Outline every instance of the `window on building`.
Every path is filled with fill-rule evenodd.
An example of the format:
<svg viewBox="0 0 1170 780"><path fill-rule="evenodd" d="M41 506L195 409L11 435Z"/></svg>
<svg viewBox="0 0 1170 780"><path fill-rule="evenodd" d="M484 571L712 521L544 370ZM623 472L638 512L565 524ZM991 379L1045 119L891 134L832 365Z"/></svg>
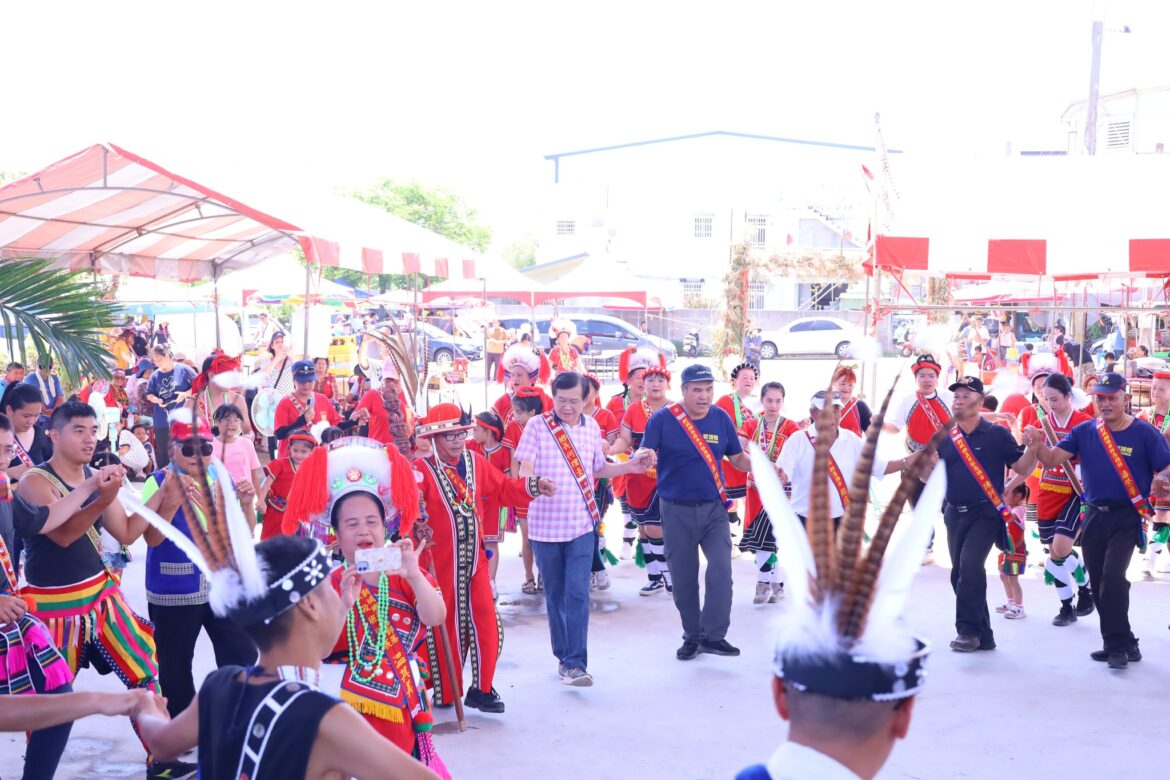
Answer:
<svg viewBox="0 0 1170 780"><path fill-rule="evenodd" d="M684 307L691 308L697 308L703 299L705 284L705 279L680 279L681 293Z"/></svg>
<svg viewBox="0 0 1170 780"><path fill-rule="evenodd" d="M1122 150L1130 148L1131 136L1131 122L1128 120L1107 122L1105 129L1105 144L1107 149L1111 149Z"/></svg>
<svg viewBox="0 0 1170 780"><path fill-rule="evenodd" d="M694 217L694 237L700 239L711 238L713 235L713 215L700 215Z"/></svg>
<svg viewBox="0 0 1170 780"><path fill-rule="evenodd" d="M576 229L576 225L575 220L558 220L556 223L556 235L561 236L568 236L575 235Z"/></svg>
<svg viewBox="0 0 1170 780"><path fill-rule="evenodd" d="M748 309L755 311L761 310L765 308L765 299L766 283L762 282L750 282L748 292Z"/></svg>
<svg viewBox="0 0 1170 780"><path fill-rule="evenodd" d="M758 248L764 248L766 245L766 229L768 218L766 214L753 214L749 213L745 215L745 222L747 226L747 236L753 247Z"/></svg>

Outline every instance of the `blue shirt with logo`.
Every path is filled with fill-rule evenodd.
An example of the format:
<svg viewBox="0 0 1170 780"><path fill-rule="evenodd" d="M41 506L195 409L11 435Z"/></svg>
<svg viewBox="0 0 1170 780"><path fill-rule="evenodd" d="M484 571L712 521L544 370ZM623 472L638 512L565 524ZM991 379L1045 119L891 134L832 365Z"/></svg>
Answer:
<svg viewBox="0 0 1170 780"><path fill-rule="evenodd" d="M707 464L686 432L666 406L654 413L647 422L641 444L645 448L657 451L658 490L660 497L677 501L719 500L719 493ZM718 469L722 480L721 460L726 455L736 455L742 451L737 432L729 415L721 408L711 405L706 415L700 419L692 419L696 428L707 443L719 465Z"/></svg>
<svg viewBox="0 0 1170 780"><path fill-rule="evenodd" d="M1085 500L1090 503L1126 503L1130 501L1120 477L1103 445L1094 419L1077 425L1057 444L1059 448L1080 457L1082 482L1085 490ZM1122 431L1111 431L1112 436L1128 467L1142 496L1150 496L1153 474L1164 469L1170 464L1170 447L1161 433L1146 421L1135 419Z"/></svg>

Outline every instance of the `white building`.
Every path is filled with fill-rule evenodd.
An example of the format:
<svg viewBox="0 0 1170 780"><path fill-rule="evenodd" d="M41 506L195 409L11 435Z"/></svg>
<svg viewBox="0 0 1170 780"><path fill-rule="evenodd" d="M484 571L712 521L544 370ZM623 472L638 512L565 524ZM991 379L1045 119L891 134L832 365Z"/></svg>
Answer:
<svg viewBox="0 0 1170 780"><path fill-rule="evenodd" d="M1130 89L1097 97L1097 154L1144 154L1161 153L1170 147L1170 84L1156 87ZM1082 100L1070 104L1061 117L1066 126L1069 154L1084 154L1087 121L1088 101Z"/></svg>
<svg viewBox="0 0 1170 780"><path fill-rule="evenodd" d="M651 293L671 307L719 300L732 246L747 239L763 257L789 249L839 249L857 253L860 263L869 205L862 165L874 169L875 150L867 146L717 131L550 154L550 185L539 236L538 265L588 253L591 257L606 254L626 264L633 275L647 280ZM752 308L798 309L810 296L811 286L782 279L754 280Z"/></svg>

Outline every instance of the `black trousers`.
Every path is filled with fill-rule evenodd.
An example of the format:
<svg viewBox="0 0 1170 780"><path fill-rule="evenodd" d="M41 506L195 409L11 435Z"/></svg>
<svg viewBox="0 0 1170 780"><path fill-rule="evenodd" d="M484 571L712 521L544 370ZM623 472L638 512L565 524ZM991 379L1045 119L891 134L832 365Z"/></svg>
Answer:
<svg viewBox="0 0 1170 780"><path fill-rule="evenodd" d="M1136 644L1128 618L1130 584L1125 574L1139 540L1140 517L1131 504L1111 506L1107 509L1090 505L1086 513L1082 537L1084 560L1098 614L1104 649L1108 652L1124 652Z"/></svg>
<svg viewBox="0 0 1170 780"><path fill-rule="evenodd" d="M952 562L951 582L956 598L956 630L959 635L978 637L983 644L994 640L987 600L986 560L1004 527L1004 521L991 505L985 507L974 505L964 512L950 505L944 512L948 548Z"/></svg>
<svg viewBox="0 0 1170 780"><path fill-rule="evenodd" d="M187 708L195 697L195 691L192 668L196 643L201 629L206 629L213 646L217 667L228 665L253 665L257 658L257 650L251 639L231 619L216 617L208 605L163 606L148 604L149 618L154 623L160 686L163 694L167 699L168 709L172 719Z"/></svg>
<svg viewBox="0 0 1170 780"><path fill-rule="evenodd" d="M169 455L170 441L169 430L166 426L160 427L153 427L155 447L155 469L165 469L169 464Z"/></svg>

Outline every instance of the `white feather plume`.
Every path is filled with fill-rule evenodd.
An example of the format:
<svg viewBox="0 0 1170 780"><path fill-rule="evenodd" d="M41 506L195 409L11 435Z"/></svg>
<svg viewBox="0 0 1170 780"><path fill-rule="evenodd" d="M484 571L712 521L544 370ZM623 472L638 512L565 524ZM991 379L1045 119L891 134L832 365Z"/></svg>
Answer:
<svg viewBox="0 0 1170 780"><path fill-rule="evenodd" d="M916 646L910 632L901 626L901 616L915 576L919 570L935 523L940 514L946 483L945 469L935 468L916 505L909 523L898 524L883 558L865 628L854 651L876 661L896 662L906 659Z"/></svg>
<svg viewBox="0 0 1170 780"><path fill-rule="evenodd" d="M210 581L213 575L212 568L200 552L192 540L155 512L149 508L127 487L123 487L118 494L119 501L128 513L140 515L152 526L161 532L164 537L175 544L199 569Z"/></svg>
<svg viewBox="0 0 1170 780"><path fill-rule="evenodd" d="M259 389L267 384L267 376L264 371L248 374L238 371L227 371L215 375L210 381L218 387L226 390L249 389Z"/></svg>
<svg viewBox="0 0 1170 780"><path fill-rule="evenodd" d="M912 346L920 352L941 356L947 354L951 348L953 332L952 326L940 323L929 325L919 330L912 338Z"/></svg>
<svg viewBox="0 0 1170 780"><path fill-rule="evenodd" d="M237 568L240 583L244 597L249 600L263 596L267 589L265 571L261 560L255 553L252 529L244 514L232 484L231 478L225 465L220 460L212 460L211 467L217 482L224 492L227 529Z"/></svg>

